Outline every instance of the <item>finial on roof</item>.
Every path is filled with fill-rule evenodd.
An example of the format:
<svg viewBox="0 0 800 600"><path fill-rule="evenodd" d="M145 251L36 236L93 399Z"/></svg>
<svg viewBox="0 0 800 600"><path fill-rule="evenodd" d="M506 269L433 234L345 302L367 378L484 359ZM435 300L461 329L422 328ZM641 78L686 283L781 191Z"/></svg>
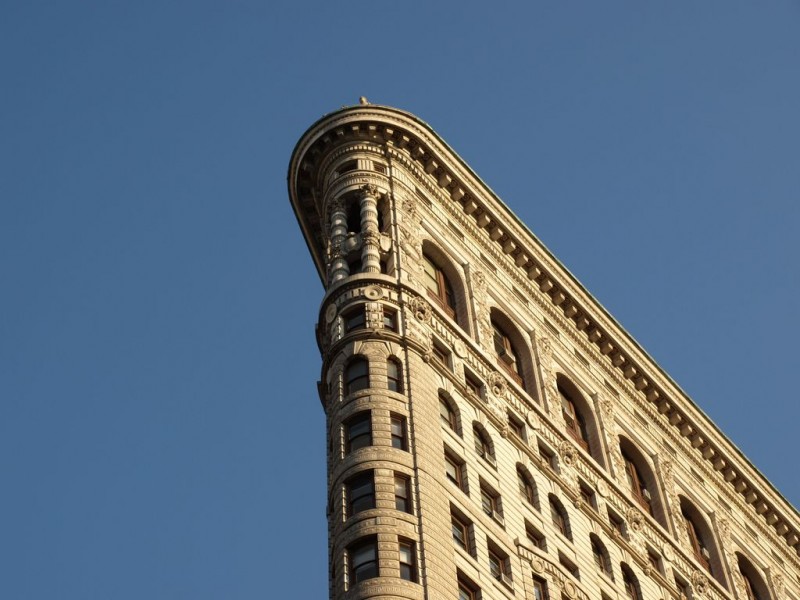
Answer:
<svg viewBox="0 0 800 600"><path fill-rule="evenodd" d="M366 97L364 96L360 96L359 101L360 104L363 105L368 105L369 103Z"/></svg>

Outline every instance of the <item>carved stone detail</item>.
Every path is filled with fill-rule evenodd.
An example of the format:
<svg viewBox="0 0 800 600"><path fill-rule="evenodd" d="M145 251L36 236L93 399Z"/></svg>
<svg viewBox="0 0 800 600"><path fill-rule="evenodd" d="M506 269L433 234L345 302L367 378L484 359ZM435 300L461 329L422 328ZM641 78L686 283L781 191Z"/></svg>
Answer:
<svg viewBox="0 0 800 600"><path fill-rule="evenodd" d="M626 515L628 523L628 526L630 531L638 534L642 529L644 522L640 509L634 507L630 507L627 511Z"/></svg>
<svg viewBox="0 0 800 600"><path fill-rule="evenodd" d="M769 575L770 582L776 598L785 598L785 586L783 577L782 573L774 572L774 570L770 570Z"/></svg>
<svg viewBox="0 0 800 600"><path fill-rule="evenodd" d="M576 462L578 458L577 453L572 443L567 440L565 440L560 443L559 448L559 453L561 457L563 463L567 466L573 466Z"/></svg>
<svg viewBox="0 0 800 600"><path fill-rule="evenodd" d="M491 315L487 295L487 284L485 276L482 272L472 269L470 273L471 286L473 291L473 297L475 304L475 315L478 331L479 343L489 353L494 354L493 339L493 331L491 325Z"/></svg>
<svg viewBox="0 0 800 600"><path fill-rule="evenodd" d="M556 383L556 378L552 363L553 350L551 340L545 336L538 336L536 340L537 354L540 370L543 389L548 412L552 418L558 422L563 418L560 413L561 407L561 402Z"/></svg>
<svg viewBox="0 0 800 600"><path fill-rule="evenodd" d="M432 316L432 310L427 301L420 297L414 296L407 303L410 310L417 320L425 323L429 323Z"/></svg>
<svg viewBox="0 0 800 600"><path fill-rule="evenodd" d="M709 588L709 583L707 578L705 574L699 570L695 570L692 575L691 578L692 587L695 592L700 595L705 595Z"/></svg>
<svg viewBox="0 0 800 600"><path fill-rule="evenodd" d="M487 378L487 384L493 395L497 397L504 397L507 391L507 383L505 377L496 371L489 374Z"/></svg>

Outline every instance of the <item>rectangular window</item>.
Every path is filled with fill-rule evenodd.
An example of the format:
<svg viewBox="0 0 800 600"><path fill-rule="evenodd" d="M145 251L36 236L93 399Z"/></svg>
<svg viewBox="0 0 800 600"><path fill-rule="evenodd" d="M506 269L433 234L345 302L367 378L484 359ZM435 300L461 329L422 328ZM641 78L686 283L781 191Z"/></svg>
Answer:
<svg viewBox="0 0 800 600"><path fill-rule="evenodd" d="M447 369L451 369L450 362L450 353L436 341L432 345L432 355L434 360L439 363Z"/></svg>
<svg viewBox="0 0 800 600"><path fill-rule="evenodd" d="M350 589L357 584L368 579L378 577L379 573L378 566L377 541L375 536L363 539L348 547L347 551L348 563L348 588Z"/></svg>
<svg viewBox="0 0 800 600"><path fill-rule="evenodd" d="M477 398L483 398L482 391L483 386L479 379L471 373L465 369L464 375L465 381L465 386L467 390L467 393L473 395Z"/></svg>
<svg viewBox="0 0 800 600"><path fill-rule="evenodd" d="M403 450L408 450L407 440L406 425L407 421L405 417L397 414L391 414L391 437L392 447Z"/></svg>
<svg viewBox="0 0 800 600"><path fill-rule="evenodd" d="M504 524L501 504L500 495L483 482L481 482L480 486L481 504L484 512L502 525Z"/></svg>
<svg viewBox="0 0 800 600"><path fill-rule="evenodd" d="M400 363L397 359L391 358L387 360L387 389L394 392L401 393L403 392L402 377L402 367Z"/></svg>
<svg viewBox="0 0 800 600"><path fill-rule="evenodd" d="M348 311L343 315L345 333L365 328L366 327L365 312L364 306L360 305L359 307Z"/></svg>
<svg viewBox="0 0 800 600"><path fill-rule="evenodd" d="M351 478L345 483L347 502L347 516L349 517L363 511L375 508L375 497L374 478L373 471L368 471L359 474Z"/></svg>
<svg viewBox="0 0 800 600"><path fill-rule="evenodd" d="M557 460L554 452L547 447L540 439L538 442L538 450L539 454L546 466L552 470L557 473L558 472L557 465Z"/></svg>
<svg viewBox="0 0 800 600"><path fill-rule="evenodd" d="M457 516L451 514L451 522L452 536L456 543L466 551L470 552L469 526Z"/></svg>
<svg viewBox="0 0 800 600"><path fill-rule="evenodd" d="M415 550L415 545L413 541L400 539L399 544L399 559L400 577L405 580L415 582L417 581Z"/></svg>
<svg viewBox="0 0 800 600"><path fill-rule="evenodd" d="M613 530L622 537L626 537L625 531L625 527L624 520L618 515L610 509L608 509L608 513L609 523Z"/></svg>
<svg viewBox="0 0 800 600"><path fill-rule="evenodd" d="M526 536L533 546L543 551L547 551L546 539L543 533L536 528L529 522L526 520L525 522Z"/></svg>
<svg viewBox="0 0 800 600"><path fill-rule="evenodd" d="M454 456L446 452L445 457L445 473L447 478L460 489L466 493L467 492L465 475L464 472L464 463Z"/></svg>
<svg viewBox="0 0 800 600"><path fill-rule="evenodd" d="M580 575L578 567L576 565L560 552L559 553L559 562L574 578L578 580L580 579Z"/></svg>
<svg viewBox="0 0 800 600"><path fill-rule="evenodd" d="M364 411L351 416L345 423L345 455L364 447L372 445L371 415L371 411Z"/></svg>
<svg viewBox="0 0 800 600"><path fill-rule="evenodd" d="M533 577L533 584L534 600L549 600L549 598L546 581L537 577Z"/></svg>
<svg viewBox="0 0 800 600"><path fill-rule="evenodd" d="M473 582L466 578L460 571L458 574L458 600L480 600L481 598L480 590Z"/></svg>
<svg viewBox="0 0 800 600"><path fill-rule="evenodd" d="M402 474L395 473L394 482L395 506L396 510L408 513L412 512L410 485L410 478Z"/></svg>
<svg viewBox="0 0 800 600"><path fill-rule="evenodd" d="M579 486L581 498L586 505L595 510L597 509L595 492L588 485L583 482L580 482Z"/></svg>
<svg viewBox="0 0 800 600"><path fill-rule="evenodd" d="M383 325L384 329L395 332L397 331L397 312L384 306L383 311Z"/></svg>
<svg viewBox="0 0 800 600"><path fill-rule="evenodd" d="M510 412L508 415L508 421L509 431L512 435L521 440L525 442L525 427L523 423L513 415Z"/></svg>
<svg viewBox="0 0 800 600"><path fill-rule="evenodd" d="M507 586L513 589L513 582L510 563L508 555L492 542L488 541L488 549L490 573L493 577Z"/></svg>
<svg viewBox="0 0 800 600"><path fill-rule="evenodd" d="M652 568L659 573L663 573L660 556L652 549L648 548L647 555L648 561Z"/></svg>

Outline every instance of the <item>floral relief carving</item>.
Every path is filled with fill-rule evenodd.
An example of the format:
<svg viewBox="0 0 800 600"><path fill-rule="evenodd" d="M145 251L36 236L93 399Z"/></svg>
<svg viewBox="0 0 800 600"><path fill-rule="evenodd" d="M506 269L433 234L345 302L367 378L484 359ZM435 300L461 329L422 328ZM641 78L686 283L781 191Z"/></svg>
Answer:
<svg viewBox="0 0 800 600"><path fill-rule="evenodd" d="M499 397L505 396L507 389L507 383L504 377L500 373L495 371L489 374L487 381L488 386L494 396Z"/></svg>
<svg viewBox="0 0 800 600"><path fill-rule="evenodd" d="M431 320L432 312L430 305L423 298L415 296L408 301L408 307L416 319L424 323L427 323Z"/></svg>
<svg viewBox="0 0 800 600"><path fill-rule="evenodd" d="M692 581L692 587L695 592L700 595L704 595L708 592L709 584L708 579L704 573L698 570L693 572L691 579Z"/></svg>
<svg viewBox="0 0 800 600"><path fill-rule="evenodd" d="M638 508L634 507L630 507L627 511L626 515L629 527L632 532L639 533L644 525L644 523L641 512Z"/></svg>
<svg viewBox="0 0 800 600"><path fill-rule="evenodd" d="M577 454L573 445L569 441L565 440L560 443L559 448L559 453L561 457L564 464L568 466L572 466L576 463L577 459Z"/></svg>
<svg viewBox="0 0 800 600"><path fill-rule="evenodd" d="M781 574L770 570L770 576L772 587L776 597L781 598L785 597L785 587L783 577Z"/></svg>

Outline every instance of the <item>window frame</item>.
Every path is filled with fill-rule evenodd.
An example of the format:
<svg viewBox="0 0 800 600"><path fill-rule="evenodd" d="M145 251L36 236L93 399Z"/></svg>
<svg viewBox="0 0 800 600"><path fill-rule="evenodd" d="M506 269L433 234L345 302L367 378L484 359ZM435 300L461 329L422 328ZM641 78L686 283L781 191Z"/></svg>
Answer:
<svg viewBox="0 0 800 600"><path fill-rule="evenodd" d="M538 511L539 509L538 495L535 483L531 475L527 472L523 466L518 464L516 468L518 481L518 489L522 497L526 503Z"/></svg>
<svg viewBox="0 0 800 600"><path fill-rule="evenodd" d="M557 531L564 537L570 541L572 541L572 536L568 514L565 507L563 505L552 493L548 497L551 520Z"/></svg>
<svg viewBox="0 0 800 600"><path fill-rule="evenodd" d="M344 483L345 487L346 509L346 518L350 518L362 512L376 508L375 474L373 470L366 470L355 474L347 479ZM369 505L356 509L356 503L364 501ZM354 490L362 488L358 495L354 495Z"/></svg>
<svg viewBox="0 0 800 600"><path fill-rule="evenodd" d="M395 509L406 514L413 514L411 483L411 477L402 473L394 472L394 487ZM398 491L402 492L400 495Z"/></svg>
<svg viewBox="0 0 800 600"><path fill-rule="evenodd" d="M374 535L356 541L347 547L348 567L347 571L348 575L348 589L351 589L360 583L369 579L380 577L380 569L377 539ZM359 551L366 550L371 552L372 556L371 560L363 560L356 564L356 557ZM364 577L359 575L359 571L363 571L365 567L374 567L374 574Z"/></svg>
<svg viewBox="0 0 800 600"><path fill-rule="evenodd" d="M371 388L370 375L370 368L369 360L365 357L360 355L356 355L349 360L344 370L344 392L346 396L363 390ZM362 367L364 372L353 373L357 366Z"/></svg>
<svg viewBox="0 0 800 600"><path fill-rule="evenodd" d="M494 468L498 467L494 452L494 447L490 437L479 424L475 423L473 426L473 438L475 451L480 457Z"/></svg>
<svg viewBox="0 0 800 600"><path fill-rule="evenodd" d="M370 410L364 410L353 414L344 421L344 443L345 456L362 448L368 447L373 445L372 417ZM353 435L354 426L362 425L366 423L366 431ZM367 443L360 442L361 438L366 438ZM354 440L360 440L355 445Z"/></svg>
<svg viewBox="0 0 800 600"><path fill-rule="evenodd" d="M465 463L449 451L445 451L445 464L446 462L445 474L446 478L454 484L458 489L467 494L467 489L465 471ZM448 471L447 466L453 467L453 475Z"/></svg>
<svg viewBox="0 0 800 600"><path fill-rule="evenodd" d="M424 285L430 298L452 319L456 320L457 306L455 293L451 283L445 272L439 266L427 253L423 252L423 261Z"/></svg>
<svg viewBox="0 0 800 600"><path fill-rule="evenodd" d="M505 525L502 506L502 500L500 494L493 489L485 482L481 479L480 484L480 489L481 507L484 513L491 517L502 526Z"/></svg>
<svg viewBox="0 0 800 600"><path fill-rule="evenodd" d="M510 377L524 389L525 387L520 364L520 356L511 339L504 328L492 318L491 323L493 331L493 344L497 361Z"/></svg>
<svg viewBox="0 0 800 600"><path fill-rule="evenodd" d="M394 356L387 358L386 367L387 389L393 392L402 394L404 392L403 379L403 367L401 361Z"/></svg>
<svg viewBox="0 0 800 600"><path fill-rule="evenodd" d="M354 331L362 330L367 328L366 309L364 303L357 306L349 308L342 313L343 329L344 333L348 334Z"/></svg>
<svg viewBox="0 0 800 600"><path fill-rule="evenodd" d="M416 543L412 540L405 538L399 538L398 541L399 564L400 578L406 581L417 582L418 580L416 561ZM404 548L407 552L408 560L404 561Z"/></svg>
<svg viewBox="0 0 800 600"><path fill-rule="evenodd" d="M570 394L561 385L557 385L558 392L561 400L562 417L565 423L567 432L579 446L587 452L591 454L589 443L589 434L585 418L576 405Z"/></svg>
<svg viewBox="0 0 800 600"><path fill-rule="evenodd" d="M408 451L407 423L407 419L405 416L395 413L390 413L390 426L391 446L396 449ZM399 433L397 432L397 428L399 428Z"/></svg>

